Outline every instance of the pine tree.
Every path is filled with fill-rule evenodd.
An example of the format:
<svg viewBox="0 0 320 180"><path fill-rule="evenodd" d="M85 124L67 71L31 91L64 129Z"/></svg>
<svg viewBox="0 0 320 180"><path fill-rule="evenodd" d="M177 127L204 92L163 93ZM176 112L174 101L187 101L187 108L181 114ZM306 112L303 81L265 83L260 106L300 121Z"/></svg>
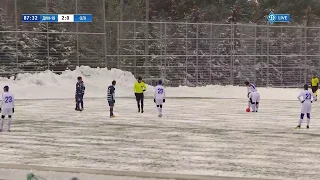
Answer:
<svg viewBox="0 0 320 180"><path fill-rule="evenodd" d="M55 71L63 71L67 68L70 68L70 63L69 59L75 58L76 48L76 39L74 35L64 34L65 30L65 24L59 23L48 23L48 29L47 27L47 23L38 23L33 25L34 26L32 30L38 33L27 33L20 34L19 39L19 49L21 49L21 53L19 55L19 66L22 70L29 71L41 71L49 69ZM56 14L56 10L51 3L50 13ZM24 24L19 27L23 29ZM45 13L45 9L43 9L43 13Z"/></svg>

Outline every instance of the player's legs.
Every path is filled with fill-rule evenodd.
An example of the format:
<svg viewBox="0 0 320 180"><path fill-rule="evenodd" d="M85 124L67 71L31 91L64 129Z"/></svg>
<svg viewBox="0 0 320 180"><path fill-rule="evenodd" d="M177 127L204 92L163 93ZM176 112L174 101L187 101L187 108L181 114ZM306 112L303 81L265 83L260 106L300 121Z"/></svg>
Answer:
<svg viewBox="0 0 320 180"><path fill-rule="evenodd" d="M311 114L311 104L312 103L308 104L307 111L307 128L309 128L310 120L311 116L310 118Z"/></svg>
<svg viewBox="0 0 320 180"><path fill-rule="evenodd" d="M0 126L0 132L4 131L3 130L4 123L5 115L1 115Z"/></svg>
<svg viewBox="0 0 320 180"><path fill-rule="evenodd" d="M318 88L317 86L312 86L311 88L313 93L314 93L315 96L319 95L317 94Z"/></svg>
<svg viewBox="0 0 320 180"><path fill-rule="evenodd" d="M256 93L256 112L258 112L260 99L260 94L258 93Z"/></svg>
<svg viewBox="0 0 320 180"><path fill-rule="evenodd" d="M145 112L144 111L144 95L142 92L140 96L142 97L140 97L141 103L141 113Z"/></svg>
<svg viewBox="0 0 320 180"><path fill-rule="evenodd" d="M156 99L156 105L158 110L159 116L162 115L162 109L163 99Z"/></svg>
<svg viewBox="0 0 320 180"><path fill-rule="evenodd" d="M300 116L300 120L299 120L297 128L300 128L304 118L304 113L301 112Z"/></svg>
<svg viewBox="0 0 320 180"><path fill-rule="evenodd" d="M300 128L304 118L304 116L307 112L308 105L305 101L305 103L303 103L301 109L300 120L299 120L297 128Z"/></svg>
<svg viewBox="0 0 320 180"><path fill-rule="evenodd" d="M11 131L12 115L13 113L12 108L5 108L7 109L3 109L2 112L1 121L2 119L1 125L1 129L3 132L4 120L5 116L8 116L8 129L9 133Z"/></svg>
<svg viewBox="0 0 320 180"><path fill-rule="evenodd" d="M139 93L135 93L136 100L138 109L138 112L140 112L140 98Z"/></svg>
<svg viewBox="0 0 320 180"><path fill-rule="evenodd" d="M2 109L1 119L0 126L0 131L3 131L4 122L5 116L11 115L12 114L12 110L11 109L11 114L8 108L4 108L6 109ZM8 123L9 125L9 122ZM11 125L11 122L10 123Z"/></svg>
<svg viewBox="0 0 320 180"><path fill-rule="evenodd" d="M114 106L114 102L112 101L108 101L110 109L110 118L113 117L114 117L113 110Z"/></svg>
<svg viewBox="0 0 320 180"><path fill-rule="evenodd" d="M252 112L256 112L256 103L251 97L250 99L250 105Z"/></svg>
<svg viewBox="0 0 320 180"><path fill-rule="evenodd" d="M83 99L84 95L83 93L80 97L80 102L81 108L83 111L84 107L84 104Z"/></svg>
<svg viewBox="0 0 320 180"><path fill-rule="evenodd" d="M256 112L256 102L255 95L252 93L250 98L249 99L250 107L252 111L252 112Z"/></svg>
<svg viewBox="0 0 320 180"><path fill-rule="evenodd" d="M11 132L11 127L12 119L12 115L8 115L8 131Z"/></svg>
<svg viewBox="0 0 320 180"><path fill-rule="evenodd" d="M77 94L76 97L76 106L75 110L79 111L80 110L80 106L81 98L80 96L82 96Z"/></svg>

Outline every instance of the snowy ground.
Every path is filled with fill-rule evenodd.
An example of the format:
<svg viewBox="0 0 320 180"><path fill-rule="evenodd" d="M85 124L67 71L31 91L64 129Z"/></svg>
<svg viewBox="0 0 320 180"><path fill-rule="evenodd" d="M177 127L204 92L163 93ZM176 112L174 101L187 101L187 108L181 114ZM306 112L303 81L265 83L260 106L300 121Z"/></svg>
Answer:
<svg viewBox="0 0 320 180"><path fill-rule="evenodd" d="M246 100L236 99L168 99L164 109L165 116L161 119L157 118L156 111L151 99L147 100L146 114L137 114L135 106L135 101L131 99L117 99L115 112L118 117L114 119L108 119L108 108L104 99L85 99L85 111L81 113L75 112L73 100L18 100L12 128L13 132L0 134L0 163L14 163L56 166L93 168L119 170L197 174L225 176L253 177L308 180L319 179L320 161L320 122L316 119L320 116L318 102L314 103L311 126L309 130L304 129L294 130L299 117L300 105L297 101L271 100L262 100L260 112L256 114L244 112L246 105Z"/></svg>

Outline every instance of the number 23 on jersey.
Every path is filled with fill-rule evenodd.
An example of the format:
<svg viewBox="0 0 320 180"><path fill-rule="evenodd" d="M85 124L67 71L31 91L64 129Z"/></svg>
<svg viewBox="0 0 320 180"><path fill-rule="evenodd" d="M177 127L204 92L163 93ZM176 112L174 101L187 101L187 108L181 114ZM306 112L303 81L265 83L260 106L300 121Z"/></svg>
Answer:
<svg viewBox="0 0 320 180"><path fill-rule="evenodd" d="M13 98L11 97L13 96L5 96L5 103L11 103Z"/></svg>
<svg viewBox="0 0 320 180"><path fill-rule="evenodd" d="M158 94L163 94L163 89L161 88L158 89Z"/></svg>
<svg viewBox="0 0 320 180"><path fill-rule="evenodd" d="M311 99L311 93L307 93L306 96L305 100L306 99L309 99L307 100Z"/></svg>

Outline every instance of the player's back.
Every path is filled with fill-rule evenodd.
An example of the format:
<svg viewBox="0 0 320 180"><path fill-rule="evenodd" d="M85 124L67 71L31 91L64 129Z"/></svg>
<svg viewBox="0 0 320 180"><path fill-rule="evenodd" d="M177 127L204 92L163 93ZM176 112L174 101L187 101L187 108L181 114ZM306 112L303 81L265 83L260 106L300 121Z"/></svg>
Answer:
<svg viewBox="0 0 320 180"><path fill-rule="evenodd" d="M8 92L4 92L2 95L2 107L0 108L5 109L9 109L14 108L14 95L12 93Z"/></svg>
<svg viewBox="0 0 320 180"><path fill-rule="evenodd" d="M155 88L155 97L153 98L158 99L164 99L165 97L165 90L163 86L161 85L157 85Z"/></svg>
<svg viewBox="0 0 320 180"><path fill-rule="evenodd" d="M257 89L255 85L251 83L250 84L248 88L248 92L252 93L253 92L257 92Z"/></svg>
<svg viewBox="0 0 320 180"><path fill-rule="evenodd" d="M305 90L301 92L298 97L300 99L302 96L302 101L309 102L310 102L315 99L316 99L312 92L308 90Z"/></svg>
<svg viewBox="0 0 320 180"><path fill-rule="evenodd" d="M115 94L115 87L112 85L111 84L108 88L107 98L109 102L110 101L114 100L115 96L114 92Z"/></svg>

